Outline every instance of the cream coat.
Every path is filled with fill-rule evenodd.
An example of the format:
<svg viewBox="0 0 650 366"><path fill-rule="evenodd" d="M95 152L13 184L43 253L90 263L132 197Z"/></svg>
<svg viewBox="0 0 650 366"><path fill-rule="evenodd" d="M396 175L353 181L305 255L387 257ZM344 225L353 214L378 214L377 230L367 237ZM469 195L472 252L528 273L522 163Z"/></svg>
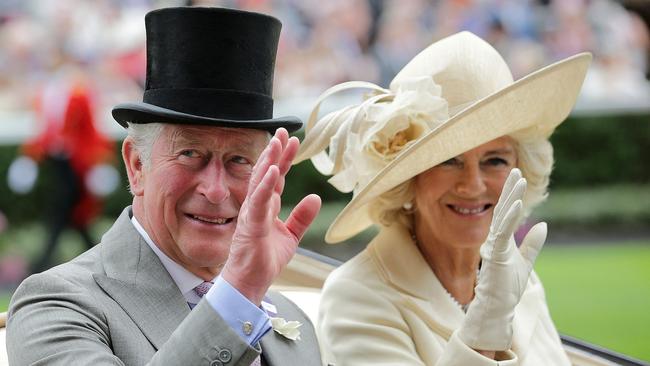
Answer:
<svg viewBox="0 0 650 366"><path fill-rule="evenodd" d="M515 312L513 345L510 351L499 353L500 362L483 357L462 343L453 331L460 327L464 317L464 313L438 280L414 244L407 230L397 224L388 228L384 228L365 250L332 273L325 285L319 312L319 337L327 354L328 361L338 366L347 365L361 366L366 365L527 365L570 365L548 310L542 285L535 273L531 275L527 288Z"/></svg>

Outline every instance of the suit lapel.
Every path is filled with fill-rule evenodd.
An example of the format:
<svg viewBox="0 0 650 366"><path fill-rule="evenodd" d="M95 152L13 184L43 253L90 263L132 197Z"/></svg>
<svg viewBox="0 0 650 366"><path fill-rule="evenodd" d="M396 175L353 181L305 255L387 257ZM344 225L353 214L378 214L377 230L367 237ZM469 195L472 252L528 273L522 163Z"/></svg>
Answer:
<svg viewBox="0 0 650 366"><path fill-rule="evenodd" d="M262 352L266 365L285 365L288 358L286 354L283 354L282 349L286 347L285 342L294 342L285 338L276 332L271 330L260 341Z"/></svg>
<svg viewBox="0 0 650 366"><path fill-rule="evenodd" d="M263 355L267 365L271 366L284 365L320 365L321 361L318 343L315 334L309 327L313 326L309 323L302 326L301 339L295 341L288 339L274 331L270 330L260 341ZM276 293L271 292L268 295L272 302L277 307L278 313L277 317L284 317L287 321L294 320L298 320L304 323L309 321L304 314L300 313L293 304L289 303L287 299Z"/></svg>
<svg viewBox="0 0 650 366"><path fill-rule="evenodd" d="M129 207L120 216L110 230L106 233L102 239L101 255L106 275L95 274L94 279L103 290L121 306L157 350L166 342L171 334L189 313L189 308L184 298L156 255L142 238L130 221Z"/></svg>
<svg viewBox="0 0 650 366"><path fill-rule="evenodd" d="M460 326L464 318L464 313L444 288L428 265L413 241L407 229L399 225L395 224L382 230L369 246L370 253L378 267L385 282L398 289L403 297L405 305L417 314L428 326L433 331L447 339L451 336L452 332Z"/></svg>

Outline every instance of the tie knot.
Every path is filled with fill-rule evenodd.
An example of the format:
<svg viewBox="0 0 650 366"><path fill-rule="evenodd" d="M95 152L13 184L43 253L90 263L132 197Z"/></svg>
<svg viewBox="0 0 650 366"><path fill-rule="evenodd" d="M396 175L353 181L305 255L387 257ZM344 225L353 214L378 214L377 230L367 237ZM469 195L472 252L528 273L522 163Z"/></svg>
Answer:
<svg viewBox="0 0 650 366"><path fill-rule="evenodd" d="M213 283L207 281L200 284L194 288L194 292L201 298L208 292L211 287L212 287Z"/></svg>

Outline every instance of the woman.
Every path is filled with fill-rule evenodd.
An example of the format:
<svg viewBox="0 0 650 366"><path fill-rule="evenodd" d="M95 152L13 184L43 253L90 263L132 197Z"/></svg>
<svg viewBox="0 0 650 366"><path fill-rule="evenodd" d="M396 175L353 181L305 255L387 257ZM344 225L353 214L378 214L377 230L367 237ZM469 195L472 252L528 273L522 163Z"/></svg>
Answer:
<svg viewBox="0 0 650 366"><path fill-rule="evenodd" d="M570 365L548 311L542 286L531 268L547 234L544 222L533 227L517 249L512 233L531 209L545 198L553 158L548 138L555 127L565 119L574 104L591 58L589 54L580 54L547 67L515 82L502 57L487 43L465 31L432 44L413 59L385 89L369 83L353 82L335 86L323 95L311 116L297 162L310 157L321 173L334 175L329 181L342 192L354 191L353 198L331 225L325 238L329 243L340 242L376 223L381 230L365 250L332 273L324 287L319 315L320 336L331 362L342 365ZM362 103L329 114L314 124L320 103L332 94L353 87L371 88L374 92Z"/></svg>

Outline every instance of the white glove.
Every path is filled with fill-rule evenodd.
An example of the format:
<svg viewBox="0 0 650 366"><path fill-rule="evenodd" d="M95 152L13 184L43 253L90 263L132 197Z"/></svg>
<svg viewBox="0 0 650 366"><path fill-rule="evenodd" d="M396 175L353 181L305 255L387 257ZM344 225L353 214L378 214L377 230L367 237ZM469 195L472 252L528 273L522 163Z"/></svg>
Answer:
<svg viewBox="0 0 650 366"><path fill-rule="evenodd" d="M470 347L477 350L494 351L503 351L509 349L512 343L512 323L515 307L519 302L525 289L535 260L544 243L547 231L546 224L542 222L533 226L522 242L521 249L517 249L513 234L523 217L522 200L526 187L526 181L516 167L511 172L507 179L497 204L494 209L492 221L487 239L480 249L482 263L475 291L475 296L469 307L464 321L458 332L459 338Z"/></svg>

